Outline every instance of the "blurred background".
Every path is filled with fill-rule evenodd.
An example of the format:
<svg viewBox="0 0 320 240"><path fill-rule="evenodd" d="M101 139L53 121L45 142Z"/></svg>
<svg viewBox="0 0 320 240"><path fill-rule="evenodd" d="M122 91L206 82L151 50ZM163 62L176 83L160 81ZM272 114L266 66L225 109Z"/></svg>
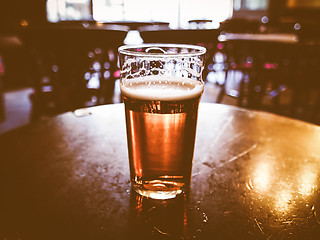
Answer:
<svg viewBox="0 0 320 240"><path fill-rule="evenodd" d="M117 49L120 45L148 42L161 42L199 44L207 47L206 66L204 71L205 89L202 101L229 104L252 109L267 111L303 120L316 124L320 124L320 81L318 71L320 63L320 0L157 0L1 0L0 5L0 134L50 116L84 107L121 102L119 91L119 72L117 60Z"/></svg>

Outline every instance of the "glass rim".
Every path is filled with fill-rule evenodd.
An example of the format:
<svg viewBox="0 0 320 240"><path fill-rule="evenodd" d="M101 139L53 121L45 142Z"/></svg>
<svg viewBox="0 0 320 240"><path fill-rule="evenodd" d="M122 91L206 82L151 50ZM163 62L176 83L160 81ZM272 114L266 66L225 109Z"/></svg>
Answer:
<svg viewBox="0 0 320 240"><path fill-rule="evenodd" d="M119 47L118 50L119 53L122 54L134 56L147 57L176 57L195 56L199 56L203 55L207 52L207 48L197 45L188 44L184 44L156 43L146 43L148 44L144 44L124 45ZM193 49L197 51L193 52L182 52L178 53L174 52L163 52L159 53L151 52L146 52L132 51L132 49L147 48L162 48L161 47L174 48L189 49Z"/></svg>

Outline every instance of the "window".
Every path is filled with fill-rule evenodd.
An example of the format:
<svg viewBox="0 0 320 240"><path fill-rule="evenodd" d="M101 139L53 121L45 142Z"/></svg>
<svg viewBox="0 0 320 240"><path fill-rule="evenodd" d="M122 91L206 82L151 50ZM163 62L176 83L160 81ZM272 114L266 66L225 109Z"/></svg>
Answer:
<svg viewBox="0 0 320 240"><path fill-rule="evenodd" d="M53 22L63 21L70 20L88 20L92 19L91 14L91 4L90 0L47 0L47 17L48 21Z"/></svg>
<svg viewBox="0 0 320 240"><path fill-rule="evenodd" d="M94 20L103 22L108 21L119 21L123 20L125 16L124 1L122 0L92 0L93 12L93 18Z"/></svg>
<svg viewBox="0 0 320 240"><path fill-rule="evenodd" d="M234 0L234 6L233 7L235 11L239 11L241 8L241 0Z"/></svg>
<svg viewBox="0 0 320 240"><path fill-rule="evenodd" d="M232 16L232 10L233 0L148 0L67 0L47 0L47 11L48 21L55 22L63 20L86 20L92 18L97 21L105 22L112 21L150 21L169 22L173 26L183 26L187 24L189 20L198 19L207 19L217 23L223 21ZM93 16L90 16L91 3Z"/></svg>
<svg viewBox="0 0 320 240"><path fill-rule="evenodd" d="M269 0L234 0L234 3L233 8L235 11L246 10L252 11L267 10L269 2Z"/></svg>
<svg viewBox="0 0 320 240"><path fill-rule="evenodd" d="M268 0L246 0L246 4L245 5L247 10L266 10L268 6Z"/></svg>

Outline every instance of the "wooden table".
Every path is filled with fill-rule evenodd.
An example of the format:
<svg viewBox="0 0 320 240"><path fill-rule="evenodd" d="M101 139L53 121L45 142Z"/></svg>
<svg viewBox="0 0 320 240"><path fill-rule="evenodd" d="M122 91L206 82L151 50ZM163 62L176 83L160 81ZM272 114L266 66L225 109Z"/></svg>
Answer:
<svg viewBox="0 0 320 240"><path fill-rule="evenodd" d="M0 239L256 239L316 239L320 234L320 147L320 127L268 113L251 111L224 105L202 103L200 107L191 187L189 195L182 195L175 199L163 201L147 199L139 196L130 189L124 114L124 106L120 104L90 108L88 116L78 117L70 112L0 135Z"/></svg>

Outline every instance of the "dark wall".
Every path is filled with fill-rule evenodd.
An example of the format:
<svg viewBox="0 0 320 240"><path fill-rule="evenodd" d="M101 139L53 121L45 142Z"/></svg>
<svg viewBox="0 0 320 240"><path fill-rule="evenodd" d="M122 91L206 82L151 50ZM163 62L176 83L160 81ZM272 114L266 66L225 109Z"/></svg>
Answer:
<svg viewBox="0 0 320 240"><path fill-rule="evenodd" d="M41 24L46 22L46 0L0 0L0 34L6 32L4 33L15 31L19 26L22 20L26 20L30 25L37 24Z"/></svg>
<svg viewBox="0 0 320 240"><path fill-rule="evenodd" d="M5 90L8 89L23 87L32 85L32 82L34 78L34 74L30 65L31 59L29 51L25 47L19 40L19 30L22 28L21 23L27 24L29 27L34 25L46 23L46 0L0 0L0 55L4 69L4 73L1 80L2 82L2 86Z"/></svg>
<svg viewBox="0 0 320 240"><path fill-rule="evenodd" d="M16 7L15 2L17 1L6 1L2 0L1 2L0 0L0 33L6 32L10 30L16 25L17 25L19 16L21 10L20 9Z"/></svg>
<svg viewBox="0 0 320 240"><path fill-rule="evenodd" d="M269 13L271 17L277 21L281 22L284 21L288 21L304 23L316 23L314 24L320 23L320 9L319 7L297 8L288 8L286 4L287 0L270 0L270 6Z"/></svg>

